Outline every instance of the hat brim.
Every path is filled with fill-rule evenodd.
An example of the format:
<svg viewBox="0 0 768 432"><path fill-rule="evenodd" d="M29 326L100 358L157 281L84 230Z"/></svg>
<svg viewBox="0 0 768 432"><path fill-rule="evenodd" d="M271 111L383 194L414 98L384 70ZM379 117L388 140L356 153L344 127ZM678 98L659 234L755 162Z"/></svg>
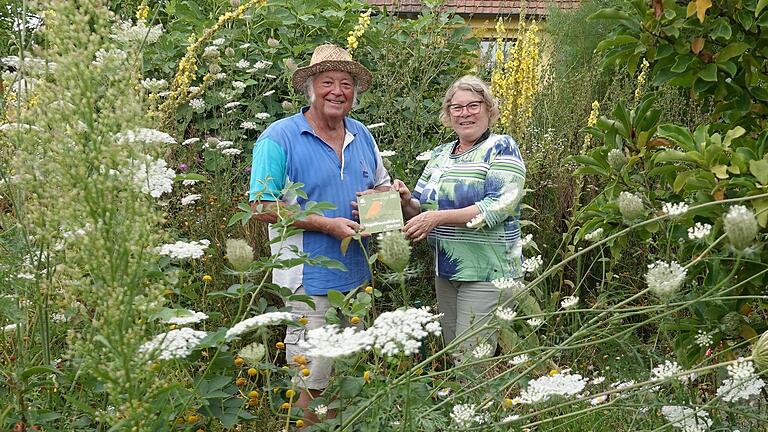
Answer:
<svg viewBox="0 0 768 432"><path fill-rule="evenodd" d="M305 67L297 69L294 73L292 79L293 86L297 91L302 92L305 90L304 86L308 78L318 73L330 71L344 71L350 73L355 80L359 92L362 93L368 89L372 80L372 76L368 69L358 63L353 61L337 60L327 60Z"/></svg>

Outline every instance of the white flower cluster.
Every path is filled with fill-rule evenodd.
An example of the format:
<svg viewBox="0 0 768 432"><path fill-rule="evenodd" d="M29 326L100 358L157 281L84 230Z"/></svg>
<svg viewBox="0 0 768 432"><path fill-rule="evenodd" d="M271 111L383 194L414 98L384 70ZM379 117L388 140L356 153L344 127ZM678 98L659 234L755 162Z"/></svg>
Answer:
<svg viewBox="0 0 768 432"><path fill-rule="evenodd" d="M567 309L573 307L577 305L579 301L579 297L575 296L565 296L561 302L561 306L563 309Z"/></svg>
<svg viewBox="0 0 768 432"><path fill-rule="evenodd" d="M178 358L185 358L198 346L207 333L202 331L198 331L188 328L181 328L157 335L151 340L145 343L139 348L139 352L146 352L156 356L156 358L163 360Z"/></svg>
<svg viewBox="0 0 768 432"><path fill-rule="evenodd" d="M431 160L432 150L427 150L417 155L415 159L418 161L427 161Z"/></svg>
<svg viewBox="0 0 768 432"><path fill-rule="evenodd" d="M527 234L526 236L521 239L521 245L522 247L526 247L530 245L533 241L533 235L531 234Z"/></svg>
<svg viewBox="0 0 768 432"><path fill-rule="evenodd" d="M528 361L530 357L526 354L521 354L512 358L508 363L511 365L519 365Z"/></svg>
<svg viewBox="0 0 768 432"><path fill-rule="evenodd" d="M208 318L208 315L202 312L198 312L187 310L182 312L179 316L175 316L170 318L164 322L168 324L182 325L193 324L198 323Z"/></svg>
<svg viewBox="0 0 768 432"><path fill-rule="evenodd" d="M25 55L23 61L17 56L8 56L0 58L0 63L9 66L15 70L23 69L27 73L31 72L37 74L43 73L48 71L53 72L56 70L57 64L49 61L43 58L35 57L29 55Z"/></svg>
<svg viewBox="0 0 768 432"><path fill-rule="evenodd" d="M525 289L525 283L520 280L514 278L508 277L495 279L492 282L493 285L500 290L507 291L511 293L513 297L520 295Z"/></svg>
<svg viewBox="0 0 768 432"><path fill-rule="evenodd" d="M452 409L450 416L454 423L461 429L467 429L474 426L484 424L487 420L487 416L477 412L477 408L475 404L457 404Z"/></svg>
<svg viewBox="0 0 768 432"><path fill-rule="evenodd" d="M687 269L683 268L675 261L669 263L662 261L658 261L648 265L648 270L645 276L648 287L658 296L663 297L673 294L683 283L687 273Z"/></svg>
<svg viewBox="0 0 768 432"><path fill-rule="evenodd" d="M201 239L203 240L188 242L180 241L170 244L165 244L159 247L156 251L161 255L169 256L175 259L183 259L192 258L194 259L202 257L206 248L210 245L210 241L206 239Z"/></svg>
<svg viewBox="0 0 768 432"><path fill-rule="evenodd" d="M670 216L680 216L684 214L688 211L689 207L686 203L682 202L678 203L664 203L662 207L662 212Z"/></svg>
<svg viewBox="0 0 768 432"><path fill-rule="evenodd" d="M141 81L142 87L151 93L157 93L167 88L169 83L163 79L158 79L148 78Z"/></svg>
<svg viewBox="0 0 768 432"><path fill-rule="evenodd" d="M686 432L704 432L708 430L712 423L707 412L693 409L681 406L664 406L661 410L664 417L669 421L672 426L680 429Z"/></svg>
<svg viewBox="0 0 768 432"><path fill-rule="evenodd" d="M529 382L528 387L522 391L519 399L522 404L530 404L547 401L554 396L562 396L566 397L575 395L581 392L587 384L588 380L580 375L567 373L565 374L558 373L551 375L546 375Z"/></svg>
<svg viewBox="0 0 768 432"><path fill-rule="evenodd" d="M533 273L537 271L543 264L543 259L541 255L536 256L531 258L525 259L522 263L522 269L527 273Z"/></svg>
<svg viewBox="0 0 768 432"><path fill-rule="evenodd" d="M540 326L545 323L544 322L543 319L537 318L531 318L525 321L530 326L535 328Z"/></svg>
<svg viewBox="0 0 768 432"><path fill-rule="evenodd" d="M665 359L665 363L659 365L652 369L651 374L651 381L662 381L673 378L676 375L683 371L677 362L666 360ZM686 377L681 375L678 379L683 382L686 382Z"/></svg>
<svg viewBox="0 0 768 432"><path fill-rule="evenodd" d="M189 103L190 107L194 110L199 112L203 110L205 107L205 102L203 99L199 98L194 98L189 101Z"/></svg>
<svg viewBox="0 0 768 432"><path fill-rule="evenodd" d="M713 344L713 339L711 334L702 330L698 330L695 337L695 341L697 345L703 348L707 348Z"/></svg>
<svg viewBox="0 0 768 432"><path fill-rule="evenodd" d="M253 130L257 128L258 127L254 122L248 121L246 121L241 123L240 127L247 130Z"/></svg>
<svg viewBox="0 0 768 432"><path fill-rule="evenodd" d="M116 141L120 144L133 144L137 143L150 144L175 144L176 140L170 135L164 132L159 131L155 129L145 128L137 128L137 129L121 132L115 135Z"/></svg>
<svg viewBox="0 0 768 432"><path fill-rule="evenodd" d="M271 114L264 112L259 113L254 114L255 119L263 120L268 118L272 115Z"/></svg>
<svg viewBox="0 0 768 432"><path fill-rule="evenodd" d="M246 69L250 67L251 65L249 61L245 59L240 59L235 65L237 68L242 69Z"/></svg>
<svg viewBox="0 0 768 432"><path fill-rule="evenodd" d="M476 359L481 359L489 357L493 354L495 347L487 343L483 343L478 345L473 349L472 353L472 357Z"/></svg>
<svg viewBox="0 0 768 432"><path fill-rule="evenodd" d="M758 223L753 212L745 206L741 205L735 205L730 207L724 218L723 228L728 237L729 241L734 248L738 250L743 250L751 246L759 231Z"/></svg>
<svg viewBox="0 0 768 432"><path fill-rule="evenodd" d="M439 319L440 315L431 314L428 308L419 308L399 309L381 314L370 328L363 331L357 331L353 328L340 329L334 325L311 330L307 334L306 340L299 343L306 350L309 357L332 358L342 357L373 348L380 350L385 356L391 356L399 354L410 355L417 353L421 344L421 340L429 334L439 335L441 330Z"/></svg>
<svg viewBox="0 0 768 432"><path fill-rule="evenodd" d="M645 214L645 209L641 197L633 193L627 192L620 192L617 202L621 214L625 222L631 222L641 217Z"/></svg>
<svg viewBox="0 0 768 432"><path fill-rule="evenodd" d="M759 395L763 387L765 387L765 382L755 374L754 364L750 361L746 361L741 357L737 359L736 363L730 364L727 368L730 378L724 380L722 384L717 391L717 396L728 402L735 402L741 399L748 400L754 396Z"/></svg>
<svg viewBox="0 0 768 432"><path fill-rule="evenodd" d="M159 198L164 193L171 193L173 186L173 180L176 174L174 170L167 167L167 162L161 158L156 160L148 155L143 163L141 161L132 163L132 179L134 183L142 192L150 195L155 198Z"/></svg>
<svg viewBox="0 0 768 432"><path fill-rule="evenodd" d="M499 307L495 313L496 317L501 320L511 322L517 316L517 312L513 310L515 309L504 307Z"/></svg>
<svg viewBox="0 0 768 432"><path fill-rule="evenodd" d="M120 49L115 48L108 50L102 48L96 51L92 64L96 66L115 66L122 65L126 61L128 56L126 52Z"/></svg>
<svg viewBox="0 0 768 432"><path fill-rule="evenodd" d="M113 33L112 37L116 40L126 43L129 42L141 42L146 40L147 45L157 41L163 33L163 28L160 24L150 27L149 27L142 21L137 22L135 25L127 21L122 21L113 26Z"/></svg>
<svg viewBox="0 0 768 432"><path fill-rule="evenodd" d="M181 204L185 206L195 202L201 198L201 194L189 194L181 199Z"/></svg>
<svg viewBox="0 0 768 432"><path fill-rule="evenodd" d="M285 321L294 320L294 315L288 312L269 312L255 316L239 322L232 327L226 332L225 337L228 340L233 339L258 327L280 324Z"/></svg>
<svg viewBox="0 0 768 432"><path fill-rule="evenodd" d="M242 153L242 151L241 149L231 148L225 148L227 149L223 149L221 153L224 155L231 156L233 156L238 155Z"/></svg>
<svg viewBox="0 0 768 432"><path fill-rule="evenodd" d="M384 150L380 152L381 157L385 158L387 157L391 157L396 155L396 152L391 150ZM369 127L370 129L370 126Z"/></svg>
<svg viewBox="0 0 768 432"><path fill-rule="evenodd" d="M411 355L417 353L420 346L420 341L429 334L440 335L441 329L439 321L440 314L432 314L427 307L418 308L400 309L383 313L376 319L372 327L367 331L373 339L373 346L381 350L384 355L395 355L401 352L406 355Z"/></svg>
<svg viewBox="0 0 768 432"><path fill-rule="evenodd" d="M688 228L688 238L692 240L698 240L702 239L710 234L712 227L710 224L696 222L694 226Z"/></svg>

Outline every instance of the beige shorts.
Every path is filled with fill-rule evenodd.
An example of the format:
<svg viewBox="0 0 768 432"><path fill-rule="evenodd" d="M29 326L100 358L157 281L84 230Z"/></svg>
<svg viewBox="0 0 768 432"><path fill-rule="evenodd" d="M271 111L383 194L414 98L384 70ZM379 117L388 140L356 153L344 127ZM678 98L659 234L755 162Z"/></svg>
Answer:
<svg viewBox="0 0 768 432"><path fill-rule="evenodd" d="M286 360L291 365L294 355L306 355L305 350L299 346L299 342L305 339L307 331L327 325L324 315L331 306L326 296L320 296L310 295L315 304L314 310L308 304L298 301L290 301L285 305L291 307L291 313L305 317L308 321L305 326L297 327L289 326L286 330L285 340ZM308 377L298 375L293 378L293 382L303 388L317 390L325 389L328 385L333 369L333 361L329 359L307 357L308 361L307 368L311 371ZM305 295L304 287L300 286L294 294ZM342 326L349 326L345 319Z"/></svg>

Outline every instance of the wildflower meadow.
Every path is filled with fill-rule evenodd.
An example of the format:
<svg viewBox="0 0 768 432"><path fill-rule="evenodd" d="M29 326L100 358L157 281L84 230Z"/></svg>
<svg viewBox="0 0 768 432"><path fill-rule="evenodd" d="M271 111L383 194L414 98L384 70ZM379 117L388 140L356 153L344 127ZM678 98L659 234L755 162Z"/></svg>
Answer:
<svg viewBox="0 0 768 432"><path fill-rule="evenodd" d="M357 0L199 0L195 1L5 0L0 13L0 430L21 431L686 431L768 431L768 148L767 1L586 0L575 10L550 9L547 15L495 16L495 36L486 51L467 20L434 0L407 18ZM259 134L273 121L295 114L308 101L291 86L292 72L308 63L314 47L327 42L345 48L374 75L370 90L361 96L350 116L366 124L377 142L390 175L414 187L432 148L455 138L438 120L445 88L469 72L485 78L500 103L501 120L493 129L516 139L527 169L525 190L508 191L504 206L522 198L523 279L499 278L492 285L514 294L486 319L477 319L467 331L445 345L434 289L434 263L429 244L409 241L399 230L375 236L366 248L371 281L347 293L329 291L326 326L308 331L302 346L308 356L334 363L330 385L307 407L321 422L308 424L298 402L297 378L311 374L306 356L285 357L285 327L303 327L307 319L284 306L288 300L313 306L311 298L272 282L271 271L306 264L342 267L338 261L302 253L272 254L265 224L257 222L248 198L252 151ZM297 232L294 222L328 211L329 203L288 206L272 227L283 240ZM480 344L461 357L455 354L464 340L496 331L499 345ZM290 182L282 193L301 196L303 185ZM467 228L485 229L478 217Z"/></svg>

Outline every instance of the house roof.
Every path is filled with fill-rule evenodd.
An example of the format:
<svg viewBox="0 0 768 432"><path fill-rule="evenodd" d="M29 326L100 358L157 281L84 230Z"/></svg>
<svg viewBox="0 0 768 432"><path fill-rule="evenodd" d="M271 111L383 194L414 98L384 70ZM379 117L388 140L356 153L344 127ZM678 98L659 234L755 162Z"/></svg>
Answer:
<svg viewBox="0 0 768 432"><path fill-rule="evenodd" d="M462 15L518 15L524 7L526 15L547 15L550 7L555 7L566 10L578 8L581 0L531 0L527 1L513 0L444 0L437 10L451 10ZM370 4L375 6L386 7L388 11L401 14L413 14L421 12L426 6L422 0L365 0Z"/></svg>

